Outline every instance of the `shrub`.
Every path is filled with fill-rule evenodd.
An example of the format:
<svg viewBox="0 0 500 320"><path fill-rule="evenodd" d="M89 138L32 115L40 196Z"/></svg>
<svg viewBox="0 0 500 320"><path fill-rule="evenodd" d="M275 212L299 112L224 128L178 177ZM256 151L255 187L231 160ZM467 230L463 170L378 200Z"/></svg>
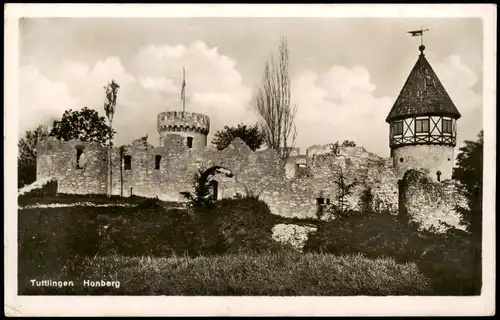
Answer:
<svg viewBox="0 0 500 320"><path fill-rule="evenodd" d="M481 244L476 238L460 230L450 230L446 234L436 235L427 235L428 239L425 239L426 248L417 263L422 272L431 278L434 292L441 295L480 295L482 285L481 272Z"/></svg>
<svg viewBox="0 0 500 320"><path fill-rule="evenodd" d="M224 199L217 202L214 208L205 211L202 215L198 216L199 221L199 225L203 227L204 250L208 253L212 253L259 252L268 250L276 244L272 239L272 228L275 222L275 218L270 212L269 208L266 203L255 198L244 198L240 199Z"/></svg>
<svg viewBox="0 0 500 320"><path fill-rule="evenodd" d="M415 261L424 274L431 279L431 283L435 294L447 294L464 295L479 294L481 286L480 257L480 244L469 234L460 230L452 229L445 234L440 234L430 231L420 231L417 225L403 220L396 216L386 213L364 213L355 212L342 216L333 221L326 222L320 225L316 233L310 236L304 248L305 251L332 253L337 255L361 253L365 256L373 258L382 257L392 257L401 262Z"/></svg>

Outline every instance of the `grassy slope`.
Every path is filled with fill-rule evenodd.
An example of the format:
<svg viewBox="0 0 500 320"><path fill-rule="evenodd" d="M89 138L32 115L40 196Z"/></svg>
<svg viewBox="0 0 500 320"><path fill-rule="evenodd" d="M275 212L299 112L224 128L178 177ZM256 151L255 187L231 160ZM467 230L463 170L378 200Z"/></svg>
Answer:
<svg viewBox="0 0 500 320"><path fill-rule="evenodd" d="M219 202L215 210L202 213L201 217L194 218L181 209L169 209L169 204L136 198L120 200L135 203L138 207L80 207L24 209L19 211L19 294L80 294L91 293L78 288L74 291L39 289L32 290L29 279L107 279L119 279L122 283L121 289L96 290L93 294L238 295L380 295L428 294L427 281L413 264L397 265L390 259L369 259L358 256L337 257L333 255L314 253L301 255L282 248L270 239L272 226L277 223L312 223L271 215L266 204L254 199L226 200ZM63 195L44 200L66 203L93 201L110 201L104 196L75 197ZM199 258L177 258L184 252ZM23 203L34 203L41 200L25 198ZM223 252L210 252L214 246L223 248ZM200 246L210 251L197 251ZM208 253L211 257L200 257ZM103 226L109 227L103 232Z"/></svg>
<svg viewBox="0 0 500 320"><path fill-rule="evenodd" d="M275 254L263 254L256 256L242 254L191 258L183 257L163 258L114 256L87 258L79 263L68 263L58 278L62 280L75 280L75 287L67 287L63 289L43 288L39 287L34 289L26 283L21 291L25 294L100 294L123 295L271 295L275 296L304 295L329 295L333 296L354 295L425 295L430 293L427 280L418 270L415 264L397 264L391 259L368 259L359 255L338 257L326 254L307 254L303 255L289 252ZM82 279L120 281L120 288L91 288L82 286Z"/></svg>

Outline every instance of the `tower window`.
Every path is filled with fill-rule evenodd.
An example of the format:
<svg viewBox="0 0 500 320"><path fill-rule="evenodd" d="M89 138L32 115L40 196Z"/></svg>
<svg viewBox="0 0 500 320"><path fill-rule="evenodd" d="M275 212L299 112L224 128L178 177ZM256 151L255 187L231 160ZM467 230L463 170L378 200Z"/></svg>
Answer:
<svg viewBox="0 0 500 320"><path fill-rule="evenodd" d="M452 120L443 119L442 122L442 132L445 133L452 133Z"/></svg>
<svg viewBox="0 0 500 320"><path fill-rule="evenodd" d="M401 163L405 160L401 157L399 160Z"/></svg>
<svg viewBox="0 0 500 320"><path fill-rule="evenodd" d="M439 183L440 181L440 177L442 173L439 171L436 172L437 180Z"/></svg>
<svg viewBox="0 0 500 320"><path fill-rule="evenodd" d="M124 155L124 170L131 170L131 157L130 155L126 155L125 157Z"/></svg>
<svg viewBox="0 0 500 320"><path fill-rule="evenodd" d="M81 162L81 156L83 153L83 149L79 148L77 148L76 151L76 169L83 169L83 165L79 162Z"/></svg>
<svg viewBox="0 0 500 320"><path fill-rule="evenodd" d="M398 121L393 123L392 130L393 135L401 135L403 132L403 123L402 121Z"/></svg>
<svg viewBox="0 0 500 320"><path fill-rule="evenodd" d="M433 87L434 85L434 83L431 77L430 76L426 78L424 78L424 83L426 87Z"/></svg>
<svg viewBox="0 0 500 320"><path fill-rule="evenodd" d="M187 146L188 148L192 148L193 142L193 137L187 137Z"/></svg>
<svg viewBox="0 0 500 320"><path fill-rule="evenodd" d="M416 133L429 132L429 119L417 119L415 122L415 129Z"/></svg>
<svg viewBox="0 0 500 320"><path fill-rule="evenodd" d="M155 169L158 170L160 169L161 157L161 155L156 155L155 158Z"/></svg>

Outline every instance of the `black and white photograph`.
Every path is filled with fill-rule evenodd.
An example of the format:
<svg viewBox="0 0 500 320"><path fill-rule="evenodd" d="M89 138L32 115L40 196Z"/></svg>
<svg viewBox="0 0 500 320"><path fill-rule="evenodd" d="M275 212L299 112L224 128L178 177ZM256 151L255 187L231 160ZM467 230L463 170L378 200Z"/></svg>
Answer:
<svg viewBox="0 0 500 320"><path fill-rule="evenodd" d="M162 314L160 306L141 313L140 301L159 303L166 314L259 315L339 314L392 315L442 315L449 314L494 315L496 88L496 6L492 5L273 5L7 5L6 11L5 141L5 233L6 289L11 297L3 309L7 315L59 315L58 308L73 305L68 314L113 315L133 315ZM416 306L434 300L434 310ZM451 302L456 298L470 298L472 302ZM247 304L232 299L255 298ZM349 310L349 298L357 302Z"/></svg>

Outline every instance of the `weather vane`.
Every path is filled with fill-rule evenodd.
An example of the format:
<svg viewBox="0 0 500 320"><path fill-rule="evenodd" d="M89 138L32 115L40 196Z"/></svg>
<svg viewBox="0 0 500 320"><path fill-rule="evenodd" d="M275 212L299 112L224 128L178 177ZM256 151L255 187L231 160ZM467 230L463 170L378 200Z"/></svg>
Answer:
<svg viewBox="0 0 500 320"><path fill-rule="evenodd" d="M421 46L423 50L425 48L423 44L423 33L427 31L429 31L429 29L423 29L423 27L422 26L420 30L408 31L408 33L410 33L412 37L416 36L420 36L421 38Z"/></svg>

